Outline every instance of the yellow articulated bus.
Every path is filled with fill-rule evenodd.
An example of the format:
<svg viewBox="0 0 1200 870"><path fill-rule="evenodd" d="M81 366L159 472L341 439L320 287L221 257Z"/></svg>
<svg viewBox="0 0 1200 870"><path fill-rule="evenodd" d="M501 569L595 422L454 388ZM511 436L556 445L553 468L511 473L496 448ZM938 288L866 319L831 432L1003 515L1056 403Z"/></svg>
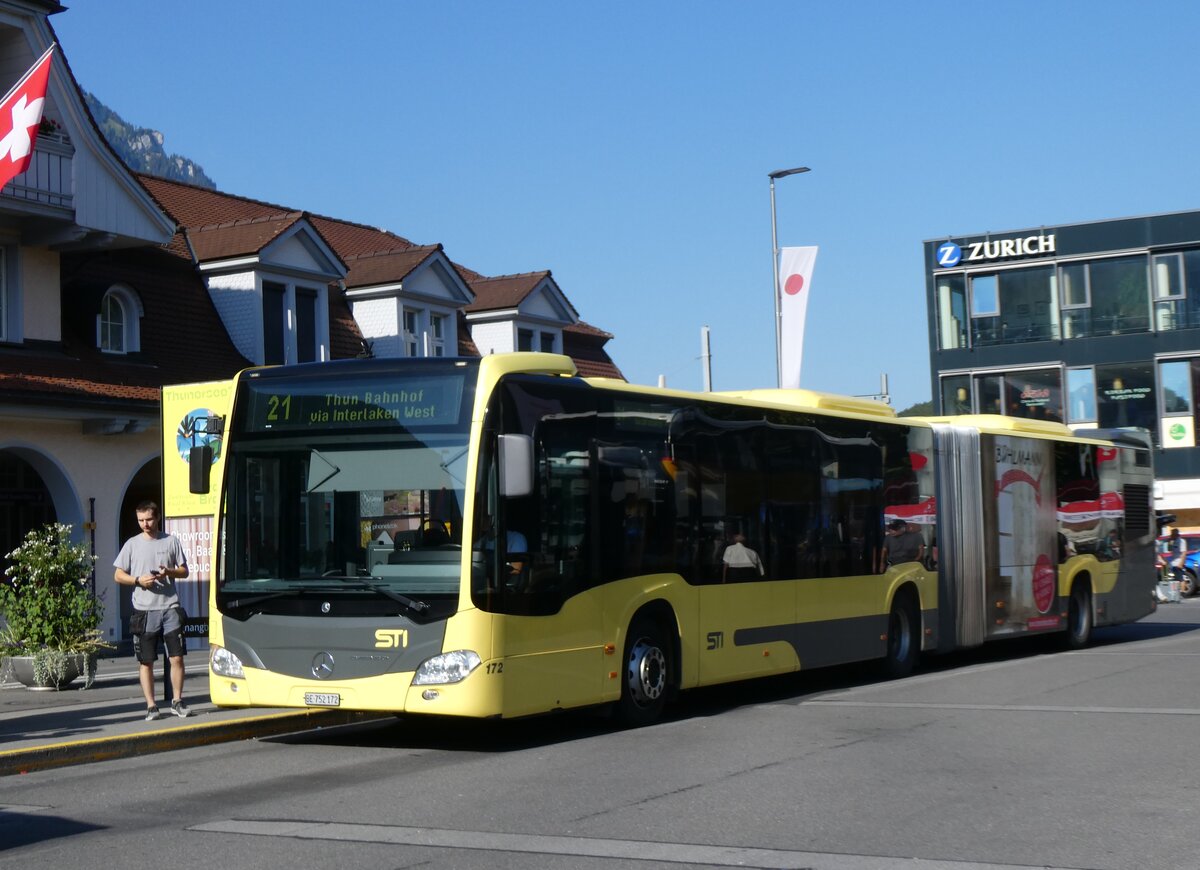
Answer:
<svg viewBox="0 0 1200 870"><path fill-rule="evenodd" d="M220 463L204 444L191 451L190 488L215 508L213 579L209 593L210 693L219 706L321 707L476 717L515 717L593 705L611 705L627 724L650 723L679 690L840 663L879 659L893 676L910 673L922 651L945 652L1008 636L1059 631L1068 645L1086 645L1093 627L1138 619L1153 609L1154 568L1150 452L1144 433L1119 431L1073 434L1061 425L992 417L901 420L879 403L802 391L691 393L578 377L570 358L517 352L472 359L361 360L248 370L234 379L226 416L195 427L221 443Z"/></svg>

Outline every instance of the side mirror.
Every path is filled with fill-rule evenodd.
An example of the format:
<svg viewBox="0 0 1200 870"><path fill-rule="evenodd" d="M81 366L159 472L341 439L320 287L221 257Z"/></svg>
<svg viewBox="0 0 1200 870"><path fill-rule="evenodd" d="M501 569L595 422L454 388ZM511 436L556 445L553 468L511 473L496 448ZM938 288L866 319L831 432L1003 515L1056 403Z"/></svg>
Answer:
<svg viewBox="0 0 1200 870"><path fill-rule="evenodd" d="M207 494L210 490L211 468L213 457L213 449L210 445L192 446L189 452L189 491L193 494Z"/></svg>
<svg viewBox="0 0 1200 870"><path fill-rule="evenodd" d="M533 440L530 436L511 434L498 436L499 489L502 497L511 498L529 495L533 489L533 475L534 459Z"/></svg>

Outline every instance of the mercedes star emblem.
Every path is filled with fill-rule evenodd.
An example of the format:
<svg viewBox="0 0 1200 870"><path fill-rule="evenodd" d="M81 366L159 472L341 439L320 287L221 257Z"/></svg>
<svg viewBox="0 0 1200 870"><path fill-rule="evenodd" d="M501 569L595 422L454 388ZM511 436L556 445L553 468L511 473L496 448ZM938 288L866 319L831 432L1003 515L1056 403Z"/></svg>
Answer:
<svg viewBox="0 0 1200 870"><path fill-rule="evenodd" d="M332 675L335 663L332 655L327 652L321 652L316 655L312 662L311 673L318 679L326 679Z"/></svg>

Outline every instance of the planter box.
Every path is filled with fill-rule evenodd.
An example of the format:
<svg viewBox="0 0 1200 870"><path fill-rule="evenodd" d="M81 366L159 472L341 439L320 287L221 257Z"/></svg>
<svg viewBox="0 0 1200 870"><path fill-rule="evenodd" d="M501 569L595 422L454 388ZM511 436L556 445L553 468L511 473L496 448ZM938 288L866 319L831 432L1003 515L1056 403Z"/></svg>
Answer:
<svg viewBox="0 0 1200 870"><path fill-rule="evenodd" d="M57 690L68 686L81 676L89 677L86 687L90 684L90 677L95 675L97 654L75 653L67 656L66 667L59 680L49 679L39 680L36 673L33 656L12 656L5 659L5 667L15 680L33 691L44 691Z"/></svg>

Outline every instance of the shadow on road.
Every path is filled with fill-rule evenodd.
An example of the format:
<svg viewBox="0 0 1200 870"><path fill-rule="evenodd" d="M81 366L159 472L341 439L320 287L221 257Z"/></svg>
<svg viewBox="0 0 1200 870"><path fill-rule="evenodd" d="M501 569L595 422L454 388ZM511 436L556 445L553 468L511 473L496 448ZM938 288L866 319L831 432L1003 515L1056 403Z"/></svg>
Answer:
<svg viewBox="0 0 1200 870"><path fill-rule="evenodd" d="M102 826L88 824L71 819L35 811L26 813L12 810L0 809L0 851L26 846L49 840L72 836L102 829Z"/></svg>
<svg viewBox="0 0 1200 870"><path fill-rule="evenodd" d="M406 717L270 738L275 743L442 750L461 752L511 752L587 738L620 730L603 709L564 712L517 720L466 720L454 718ZM796 704L829 693L887 681L877 661L818 669L693 690L681 694L668 708L662 723L724 714L737 708L766 704ZM1010 639L943 655L923 655L917 676L996 662L1015 661L1064 651L1064 636L1057 634ZM1156 621L1096 629L1090 649L1116 649L1119 645L1172 637L1200 630L1199 623Z"/></svg>

